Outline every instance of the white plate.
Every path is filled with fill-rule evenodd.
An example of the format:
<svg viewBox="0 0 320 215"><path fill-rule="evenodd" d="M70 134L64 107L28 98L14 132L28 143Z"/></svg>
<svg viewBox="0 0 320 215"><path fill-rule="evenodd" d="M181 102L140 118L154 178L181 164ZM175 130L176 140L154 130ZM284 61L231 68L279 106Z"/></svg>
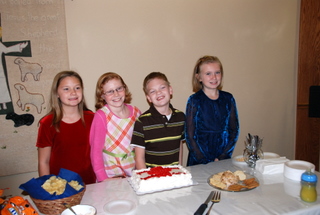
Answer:
<svg viewBox="0 0 320 215"><path fill-rule="evenodd" d="M241 190L237 191L225 189L223 189L214 185L210 183L210 179L215 175L220 173L217 173L212 175L207 179L207 183L211 186L219 190L231 192L239 192L248 191L256 188L257 187L247 188L242 188ZM246 175L246 179L255 178L255 181L259 183L258 179L255 177L251 175L247 174L244 175ZM244 181L239 181L239 183L237 184L242 185L246 185L242 182Z"/></svg>
<svg viewBox="0 0 320 215"><path fill-rule="evenodd" d="M237 156L236 156L232 158L232 162L233 164L241 167L242 165L246 165L246 163L243 158L243 155L239 155ZM264 153L264 158L262 159L278 158L281 156L275 153L269 152L264 152L263 155Z"/></svg>
<svg viewBox="0 0 320 215"><path fill-rule="evenodd" d="M264 152L263 155L264 153L264 158L263 159L278 158L281 156L275 153L269 152Z"/></svg>
<svg viewBox="0 0 320 215"><path fill-rule="evenodd" d="M90 214L95 215L97 210L96 209L95 207L88 205L74 205L76 206L72 206L72 209L78 214ZM74 214L70 209L66 209L60 214L63 215L74 215Z"/></svg>
<svg viewBox="0 0 320 215"><path fill-rule="evenodd" d="M107 214L114 215L125 215L132 214L134 211L136 207L135 203L129 200L113 200L104 205L104 210Z"/></svg>

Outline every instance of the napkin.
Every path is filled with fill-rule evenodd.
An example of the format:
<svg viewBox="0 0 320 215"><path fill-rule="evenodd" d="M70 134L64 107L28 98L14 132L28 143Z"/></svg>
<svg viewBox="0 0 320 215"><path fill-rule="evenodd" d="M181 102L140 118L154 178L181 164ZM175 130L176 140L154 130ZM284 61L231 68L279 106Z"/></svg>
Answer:
<svg viewBox="0 0 320 215"><path fill-rule="evenodd" d="M51 194L44 190L41 186L44 182L52 176L55 176L53 175L46 175L35 179L36 178L33 178L25 183L20 185L19 188L29 193L30 196L36 199L47 200L52 200L59 199L71 196L76 194L82 191L84 188L80 189L82 190L77 191L73 188L67 183L66 188L64 193L60 195ZM67 182L74 180L79 182L79 184L84 185L84 184L81 177L76 173L72 171L65 169L61 168L58 177L60 177L67 180Z"/></svg>
<svg viewBox="0 0 320 215"><path fill-rule="evenodd" d="M280 158L275 158L263 159L256 161L256 170L258 171L262 174L269 174L267 175L283 173L284 169L284 163L288 161L290 161L285 157L278 157Z"/></svg>

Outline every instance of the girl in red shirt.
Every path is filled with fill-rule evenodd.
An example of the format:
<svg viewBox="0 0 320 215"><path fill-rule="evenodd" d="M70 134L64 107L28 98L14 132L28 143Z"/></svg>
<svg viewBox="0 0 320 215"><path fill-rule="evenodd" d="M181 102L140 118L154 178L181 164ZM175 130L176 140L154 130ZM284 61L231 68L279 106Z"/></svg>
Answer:
<svg viewBox="0 0 320 215"><path fill-rule="evenodd" d="M40 176L51 174L58 175L61 167L72 171L78 173L86 184L95 183L96 181L95 175L93 171L90 159L90 151L89 136L91 124L93 119L94 113L87 108L83 93L83 82L78 73L71 71L64 71L57 74L54 79L51 90L50 103L51 111L40 120L40 124L36 146L38 147L38 171Z"/></svg>

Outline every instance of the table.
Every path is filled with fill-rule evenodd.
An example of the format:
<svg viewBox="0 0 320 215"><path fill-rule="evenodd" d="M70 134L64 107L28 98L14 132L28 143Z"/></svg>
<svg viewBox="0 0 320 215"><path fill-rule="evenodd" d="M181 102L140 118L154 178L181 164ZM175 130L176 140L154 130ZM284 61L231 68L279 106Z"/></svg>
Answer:
<svg viewBox="0 0 320 215"><path fill-rule="evenodd" d="M233 165L231 159L229 159L202 165L198 165L186 168L191 172L193 179L197 184L193 186L137 196L126 179L111 179L105 182L88 185L81 203L96 206L99 215L105 214L103 206L110 201L115 200L129 200L136 204L136 208L131 214L145 215L149 214L156 215L185 214L193 214L204 201L212 190L216 190L207 183L207 179L212 175L216 173L228 170L234 171L240 168ZM285 178L283 174L267 175L263 175L258 172L254 175L260 181L260 186L252 190L243 192L232 192L222 191L221 202L214 205L210 215L237 215L246 214L255 215L272 214L309 215L320 214L320 183L317 185L318 199L315 203L310 203L303 202L299 197L300 187L300 183ZM317 171L318 178L320 179L320 175Z"/></svg>

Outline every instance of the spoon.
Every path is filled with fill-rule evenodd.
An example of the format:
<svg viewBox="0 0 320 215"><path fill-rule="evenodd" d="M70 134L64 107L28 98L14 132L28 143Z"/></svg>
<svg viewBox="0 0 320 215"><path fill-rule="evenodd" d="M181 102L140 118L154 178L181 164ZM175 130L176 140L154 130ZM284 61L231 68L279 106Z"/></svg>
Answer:
<svg viewBox="0 0 320 215"><path fill-rule="evenodd" d="M77 215L76 212L71 208L73 207L70 207L67 203L63 203L63 205L67 208L72 211L73 214Z"/></svg>

